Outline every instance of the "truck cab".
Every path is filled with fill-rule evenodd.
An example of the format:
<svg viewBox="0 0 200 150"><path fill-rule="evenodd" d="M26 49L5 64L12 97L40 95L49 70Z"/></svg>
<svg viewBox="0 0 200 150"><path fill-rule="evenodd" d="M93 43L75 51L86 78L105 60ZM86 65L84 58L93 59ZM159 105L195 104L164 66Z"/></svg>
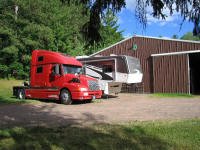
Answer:
<svg viewBox="0 0 200 150"><path fill-rule="evenodd" d="M29 86L24 88L24 90L18 90L14 89L15 93L20 99L20 94L27 98L48 99L53 99L60 100L64 104L71 104L72 100L91 100L97 98L101 98L102 93L99 87L97 80L93 78L85 76L83 70L83 66L81 62L70 56L64 54L48 51L42 51L36 50L32 52L31 71L31 80Z"/></svg>

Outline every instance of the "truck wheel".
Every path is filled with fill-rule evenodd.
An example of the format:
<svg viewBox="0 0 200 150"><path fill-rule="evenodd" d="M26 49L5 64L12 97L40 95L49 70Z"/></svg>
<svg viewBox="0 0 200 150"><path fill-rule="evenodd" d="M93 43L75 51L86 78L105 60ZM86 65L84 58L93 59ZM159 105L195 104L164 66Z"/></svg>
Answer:
<svg viewBox="0 0 200 150"><path fill-rule="evenodd" d="M17 98L20 99L25 99L25 90L23 89L19 89L18 92Z"/></svg>
<svg viewBox="0 0 200 150"><path fill-rule="evenodd" d="M87 103L91 103L92 101L92 99L90 99L86 100Z"/></svg>
<svg viewBox="0 0 200 150"><path fill-rule="evenodd" d="M60 96L60 100L62 104L68 105L72 103L71 95L69 91L65 89L63 91L62 89Z"/></svg>

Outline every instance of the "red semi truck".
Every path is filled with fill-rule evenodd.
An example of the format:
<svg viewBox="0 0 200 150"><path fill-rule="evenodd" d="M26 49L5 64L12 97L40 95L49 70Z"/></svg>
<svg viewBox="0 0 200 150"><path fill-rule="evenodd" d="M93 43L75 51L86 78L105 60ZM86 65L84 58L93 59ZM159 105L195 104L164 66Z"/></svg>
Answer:
<svg viewBox="0 0 200 150"><path fill-rule="evenodd" d="M93 78L85 76L84 73L81 62L70 56L64 54L48 51L43 51L35 50L32 52L31 71L31 79L30 83L24 83L24 86L17 86L13 87L13 95L18 97L20 99L30 98L43 99L53 99L60 100L64 104L71 104L73 100L91 100L97 98L101 98L102 92L99 87L97 80Z"/></svg>

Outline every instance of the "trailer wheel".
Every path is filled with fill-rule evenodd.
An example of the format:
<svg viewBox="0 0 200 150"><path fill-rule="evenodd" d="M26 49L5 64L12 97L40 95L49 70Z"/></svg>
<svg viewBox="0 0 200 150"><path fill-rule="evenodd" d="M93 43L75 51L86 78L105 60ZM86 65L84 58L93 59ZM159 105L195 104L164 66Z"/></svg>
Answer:
<svg viewBox="0 0 200 150"><path fill-rule="evenodd" d="M62 104L68 105L72 103L71 95L69 91L70 90L64 89L61 91L60 98L60 100Z"/></svg>
<svg viewBox="0 0 200 150"><path fill-rule="evenodd" d="M17 98L20 99L25 99L25 90L23 89L19 89L18 91Z"/></svg>

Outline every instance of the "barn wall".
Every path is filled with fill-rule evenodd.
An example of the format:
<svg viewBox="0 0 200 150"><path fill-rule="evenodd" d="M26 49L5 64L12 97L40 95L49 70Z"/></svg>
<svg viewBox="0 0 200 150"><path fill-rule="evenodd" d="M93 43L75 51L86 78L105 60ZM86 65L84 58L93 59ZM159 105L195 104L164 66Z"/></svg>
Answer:
<svg viewBox="0 0 200 150"><path fill-rule="evenodd" d="M187 54L182 55L164 56L154 57L153 60L153 82L154 92L157 93L189 93L189 89L188 70L188 63Z"/></svg>
<svg viewBox="0 0 200 150"><path fill-rule="evenodd" d="M139 58L141 63L144 76L143 77L144 91L148 93L153 92L153 88L152 73L153 75L152 68L152 59L151 54L165 53L174 52L184 51L195 50L200 50L200 43L196 43L177 41L167 40L157 39L145 37L139 37L135 36L125 41L111 47L103 51L96 54L94 55L98 55L109 56L110 54L123 55L127 55ZM133 45L136 44L137 46L137 50L133 50ZM181 61L186 61L183 59L181 59Z"/></svg>

